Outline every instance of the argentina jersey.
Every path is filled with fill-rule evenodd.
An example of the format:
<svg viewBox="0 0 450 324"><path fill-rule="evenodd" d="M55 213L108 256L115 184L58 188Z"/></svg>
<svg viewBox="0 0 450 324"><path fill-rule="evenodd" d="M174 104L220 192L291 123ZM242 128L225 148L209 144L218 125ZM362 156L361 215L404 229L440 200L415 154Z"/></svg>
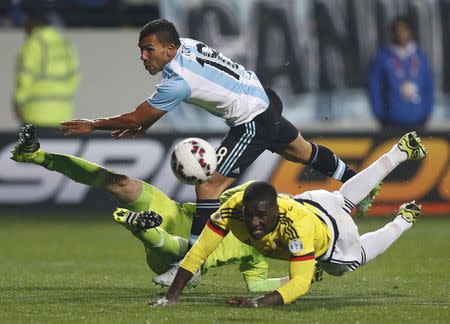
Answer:
<svg viewBox="0 0 450 324"><path fill-rule="evenodd" d="M156 91L146 100L149 104L158 109L165 111L173 110L181 101L198 106L219 117L224 119L229 126L237 126L251 121L256 116L266 110L269 105L269 100L264 89L255 73L247 70L242 66L232 61L221 53L196 40L181 37L181 45L175 57L163 67L161 83L156 86Z"/></svg>

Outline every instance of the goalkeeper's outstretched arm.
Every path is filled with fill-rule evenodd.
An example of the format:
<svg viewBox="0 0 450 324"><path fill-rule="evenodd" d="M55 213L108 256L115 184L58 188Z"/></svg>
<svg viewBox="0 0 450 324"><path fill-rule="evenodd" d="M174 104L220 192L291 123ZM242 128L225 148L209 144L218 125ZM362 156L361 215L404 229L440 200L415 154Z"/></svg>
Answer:
<svg viewBox="0 0 450 324"><path fill-rule="evenodd" d="M276 290L287 283L289 281L289 277L284 277L282 278L278 278L256 279L251 280L247 279L246 284L248 291L253 292L265 292L272 291Z"/></svg>

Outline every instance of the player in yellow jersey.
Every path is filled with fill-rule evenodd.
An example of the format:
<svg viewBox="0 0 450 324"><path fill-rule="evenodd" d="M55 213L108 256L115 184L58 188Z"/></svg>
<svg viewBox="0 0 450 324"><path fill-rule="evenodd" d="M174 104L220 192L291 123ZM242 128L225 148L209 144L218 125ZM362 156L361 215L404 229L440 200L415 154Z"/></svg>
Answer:
<svg viewBox="0 0 450 324"><path fill-rule="evenodd" d="M98 165L77 157L68 155L46 152L40 147L34 127L27 125L20 130L19 141L12 151L12 159L18 162L37 164L51 171L58 172L77 182L110 192L114 197L124 208L117 209L114 213L114 220L123 225L144 244L148 266L154 273L159 274L165 273L169 269L186 254L190 229L196 205L192 203L181 204L172 200L155 187L145 182L122 175L106 169ZM238 262L248 289L252 291L268 291L279 288L287 278L267 278L268 272L268 264L262 255L251 247L242 243L230 234L210 257L205 262L202 272L206 272L209 268L225 264ZM235 191L242 191L243 187L231 189L221 195L221 199L224 203ZM199 272L190 285L198 284L199 279Z"/></svg>
<svg viewBox="0 0 450 324"><path fill-rule="evenodd" d="M290 281L272 292L257 298L231 298L227 303L238 306L255 307L290 303L308 292L316 260L325 271L332 275L339 276L355 270L381 254L407 230L412 227L420 213L420 206L412 202L402 205L393 221L376 231L359 236L357 227L350 214L352 209L380 182L397 166L405 160L419 160L425 158L427 151L413 131L403 136L399 142L370 166L353 177L342 185L339 191L331 192L320 190L306 192L293 198L277 194L273 186L264 182L255 182L231 197L211 217L198 240L183 260L174 280L165 297L149 301L151 306L163 306L177 302L187 282L228 233L232 233L241 241L254 247L267 257L290 261Z"/></svg>

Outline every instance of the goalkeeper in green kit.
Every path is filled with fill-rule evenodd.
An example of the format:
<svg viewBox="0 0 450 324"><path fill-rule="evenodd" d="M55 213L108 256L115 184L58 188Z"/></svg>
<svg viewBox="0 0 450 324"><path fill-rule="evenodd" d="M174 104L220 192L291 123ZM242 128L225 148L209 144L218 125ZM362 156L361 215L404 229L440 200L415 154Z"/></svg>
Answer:
<svg viewBox="0 0 450 324"><path fill-rule="evenodd" d="M125 227L144 244L148 266L156 274L161 274L172 268L174 264L181 260L188 251L188 240L192 221L196 206L192 203L181 204L172 200L155 187L143 181L113 172L98 165L74 156L46 152L41 148L33 126L27 125L20 130L18 144L14 147L11 157L14 161L39 165L51 171L58 172L77 182L110 192L122 207L116 209L113 216L115 221ZM201 274L206 272L209 268L232 263L240 263L239 268L243 275L248 291L272 291L278 288L288 281L288 277L284 278L268 278L268 264L262 255L253 248L239 241L232 235L228 235L214 253L209 257L200 271L190 280L190 287L199 284ZM242 190L247 184L225 191L220 198L221 202L226 201L237 190ZM321 272L319 268L315 279L320 280ZM171 282L156 282L170 287Z"/></svg>

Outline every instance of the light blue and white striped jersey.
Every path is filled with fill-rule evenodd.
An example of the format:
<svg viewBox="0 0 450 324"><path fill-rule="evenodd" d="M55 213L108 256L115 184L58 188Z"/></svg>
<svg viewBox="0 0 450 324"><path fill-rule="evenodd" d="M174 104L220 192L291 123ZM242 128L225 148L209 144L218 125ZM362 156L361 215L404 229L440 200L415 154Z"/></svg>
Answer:
<svg viewBox="0 0 450 324"><path fill-rule="evenodd" d="M182 101L201 107L211 113L224 119L229 126L236 126L250 121L256 116L266 110L269 104L269 100L258 78L254 72L248 71L242 66L232 61L221 53L196 40L181 37L181 45L176 55L162 70L162 79L160 84L156 86L156 92L146 100L149 104L158 109L166 111L172 110Z"/></svg>

